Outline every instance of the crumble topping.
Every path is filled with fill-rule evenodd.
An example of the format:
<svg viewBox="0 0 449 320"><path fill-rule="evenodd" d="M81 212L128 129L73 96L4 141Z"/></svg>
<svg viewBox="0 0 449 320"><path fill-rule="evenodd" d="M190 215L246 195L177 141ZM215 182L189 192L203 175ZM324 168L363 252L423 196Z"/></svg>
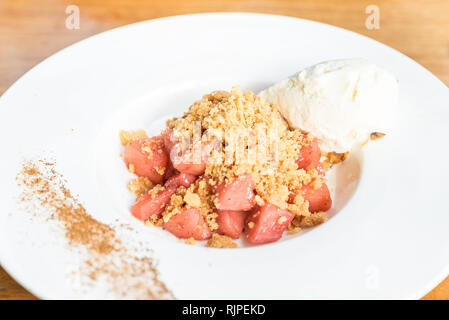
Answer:
<svg viewBox="0 0 449 320"><path fill-rule="evenodd" d="M163 219L157 218L159 217L155 214L152 214L149 219L145 221L145 225L148 227L156 226L157 227L161 227L163 224Z"/></svg>
<svg viewBox="0 0 449 320"><path fill-rule="evenodd" d="M157 195L161 192L165 190L165 187L162 185L159 184L155 186L148 192L151 198L154 199L155 199Z"/></svg>
<svg viewBox="0 0 449 320"><path fill-rule="evenodd" d="M290 235L294 235L298 233L303 229L299 228L301 227L295 226L292 224L290 224L287 229L287 234Z"/></svg>
<svg viewBox="0 0 449 320"><path fill-rule="evenodd" d="M215 233L213 233L211 239L210 238L206 246L213 248L237 248L238 246L230 237L222 235Z"/></svg>
<svg viewBox="0 0 449 320"><path fill-rule="evenodd" d="M181 213L184 209L195 208L199 210L211 231L218 229L218 224L216 221L217 214L213 205L214 195L210 192L209 187L205 179L199 179L188 188L182 186L178 187L175 194L171 198L169 203L162 214L163 218L163 221L167 222L171 217Z"/></svg>
<svg viewBox="0 0 449 320"><path fill-rule="evenodd" d="M285 216L281 216L277 221L277 223L281 225L286 221L287 221L287 218Z"/></svg>
<svg viewBox="0 0 449 320"><path fill-rule="evenodd" d="M206 166L205 175L209 184L213 186L223 182L228 183L243 174L251 174L257 195L256 204L263 205L266 201L283 209L287 209L298 215L310 215L309 211L300 194L295 197L293 203L289 203L290 190L298 190L304 185L312 183L314 188L319 188L324 181L318 174L317 170L310 170L298 169L296 161L301 147L310 143L314 137L297 129L290 129L278 110L276 105L268 103L252 92L243 93L239 87L233 87L230 92L218 91L206 95L200 100L193 103L182 118L177 118L167 121L167 125L181 142L184 138L193 139L195 130L199 130L202 134L202 141L222 141L222 145L215 145ZM207 189L207 195L200 198L209 202L212 193ZM236 152L242 144L245 146L243 154ZM213 217L207 217L210 212L204 215L213 225ZM210 203L203 203L202 207L210 209ZM258 153L256 159L250 158L254 152ZM263 153L258 146L267 146ZM258 138L265 138L269 141L259 141ZM169 206L166 211L170 212L173 206ZM247 132L254 132L254 137Z"/></svg>
<svg viewBox="0 0 449 320"><path fill-rule="evenodd" d="M147 140L143 141L142 145L141 146L141 152L145 155L146 155L148 159L152 159L153 155L153 152L157 152L161 151L162 153L162 143L163 143L161 139L152 139L151 141ZM159 173L161 173L157 170L162 170L162 168L155 167L156 171Z"/></svg>
<svg viewBox="0 0 449 320"><path fill-rule="evenodd" d="M265 201L258 195L255 196L255 201L257 205L262 206L265 204Z"/></svg>
<svg viewBox="0 0 449 320"><path fill-rule="evenodd" d="M164 167L154 167L154 168L158 174L160 174L162 176L164 175L165 171L166 168ZM162 152L161 148L160 150L159 148L158 152L160 151Z"/></svg>
<svg viewBox="0 0 449 320"><path fill-rule="evenodd" d="M342 162L345 161L349 153L350 152L340 153L333 152L329 152L327 153L322 153L322 157L323 155L326 159L322 162L323 164L323 166L326 171L333 167L333 166Z"/></svg>
<svg viewBox="0 0 449 320"><path fill-rule="evenodd" d="M183 199L186 204L187 204L187 208L193 207L197 207L197 208L201 206L201 200L199 195L188 190L184 196Z"/></svg>
<svg viewBox="0 0 449 320"><path fill-rule="evenodd" d="M152 182L146 177L139 177L137 178L132 180L128 185L128 189L132 192L138 197L139 197L147 192L154 186Z"/></svg>
<svg viewBox="0 0 449 320"><path fill-rule="evenodd" d="M133 174L135 174L135 165L131 163L130 163L128 167L129 172Z"/></svg>
<svg viewBox="0 0 449 320"><path fill-rule="evenodd" d="M179 238L180 242L187 244L192 245L196 244L196 240L192 237L190 237L186 239L180 239Z"/></svg>
<svg viewBox="0 0 449 320"><path fill-rule="evenodd" d="M120 139L123 146L124 146L133 141L136 140L143 138L147 138L147 135L145 131L143 130L129 131L121 130L120 133Z"/></svg>
<svg viewBox="0 0 449 320"><path fill-rule="evenodd" d="M292 228L298 227L301 228L307 228L315 226L323 223L327 221L327 213L322 211L311 214L311 215L307 216L296 216L293 220L291 224Z"/></svg>

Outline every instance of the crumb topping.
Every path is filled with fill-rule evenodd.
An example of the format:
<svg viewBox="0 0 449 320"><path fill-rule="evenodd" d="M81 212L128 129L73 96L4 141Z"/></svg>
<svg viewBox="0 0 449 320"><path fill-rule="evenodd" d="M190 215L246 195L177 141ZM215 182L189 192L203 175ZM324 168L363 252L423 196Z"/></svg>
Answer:
<svg viewBox="0 0 449 320"><path fill-rule="evenodd" d="M135 173L135 169L136 169L134 164L130 163L128 166L128 168L129 172L134 174Z"/></svg>
<svg viewBox="0 0 449 320"><path fill-rule="evenodd" d="M162 185L159 184L155 186L148 192L151 198L154 199L155 199L158 194L165 190L165 187Z"/></svg>
<svg viewBox="0 0 449 320"><path fill-rule="evenodd" d="M323 223L327 221L327 213L322 211L311 214L311 215L307 216L296 216L293 220L291 224L292 229L295 228L307 228L315 226Z"/></svg>
<svg viewBox="0 0 449 320"><path fill-rule="evenodd" d="M155 171L160 175L163 176L165 172L166 168L164 167L154 167ZM161 149L158 150L161 151Z"/></svg>
<svg viewBox="0 0 449 320"><path fill-rule="evenodd" d="M154 186L152 182L146 177L139 177L129 182L128 187L128 189L132 192L138 197L139 197L147 192Z"/></svg>
<svg viewBox="0 0 449 320"><path fill-rule="evenodd" d="M302 230L300 227L295 226L292 224L290 224L287 229L287 234L290 235L294 235L298 233Z"/></svg>
<svg viewBox="0 0 449 320"><path fill-rule="evenodd" d="M142 154L146 155L148 159L152 159L153 158L153 154L160 151L162 152L163 143L161 139L157 138L159 139L143 140L140 147ZM159 171L162 170L162 175L165 170L165 168L154 167L156 171L161 174Z"/></svg>
<svg viewBox="0 0 449 320"><path fill-rule="evenodd" d="M203 141L220 141L222 144L215 144L206 166L205 175L210 186L214 186L223 182L227 183L244 174L251 174L255 187L257 205L263 205L266 201L283 209L287 209L299 215L309 215L308 206L304 204L301 194L297 196L293 202L289 202L290 190L300 189L302 185L314 183L314 187L319 187L323 180L316 170L309 170L299 169L296 161L301 148L312 141L313 137L297 129L290 129L278 110L276 105L268 103L252 92L243 93L239 87L233 87L230 92L222 91L216 91L206 95L200 100L193 103L182 118L176 118L168 121L167 126L173 130L174 134L180 141L185 138L192 139L196 130L201 132ZM208 195L200 198L210 200L211 192L207 190ZM208 204L203 203L202 207L210 209ZM243 143L244 151L239 153L241 149ZM214 219L209 217L212 224ZM171 210L170 205L166 210Z"/></svg>
<svg viewBox="0 0 449 320"><path fill-rule="evenodd" d="M184 242L186 244L195 244L196 242L196 240L192 237L185 239Z"/></svg>
<svg viewBox="0 0 449 320"><path fill-rule="evenodd" d="M255 201L258 206L263 206L265 203L265 201L258 195L255 196Z"/></svg>
<svg viewBox="0 0 449 320"><path fill-rule="evenodd" d="M218 223L216 222L217 214L213 203L214 199L214 195L210 191L210 189L205 179L199 179L188 188L182 186L178 187L175 194L171 198L169 203L162 214L164 222L167 222L171 217L180 213L185 209L194 208L198 209L205 220L208 226L211 231L218 229Z"/></svg>
<svg viewBox="0 0 449 320"><path fill-rule="evenodd" d="M133 141L136 140L143 138L147 138L147 135L145 131L143 130L129 131L121 130L120 133L120 139L123 146L124 146Z"/></svg>
<svg viewBox="0 0 449 320"><path fill-rule="evenodd" d="M345 161L349 153L350 152L340 153L333 152L329 152L327 153L322 153L322 157L323 155L325 158L325 160L323 162L323 166L326 171L333 167L333 166L342 162Z"/></svg>
<svg viewBox="0 0 449 320"><path fill-rule="evenodd" d="M187 190L186 194L184 195L183 199L186 204L187 208L194 207L198 208L201 207L201 200L200 196L196 193L194 193L190 190Z"/></svg>
<svg viewBox="0 0 449 320"><path fill-rule="evenodd" d="M156 227L160 227L162 226L164 221L155 214L152 214L149 219L145 221L145 225L149 227L156 226Z"/></svg>
<svg viewBox="0 0 449 320"><path fill-rule="evenodd" d="M236 248L239 246L229 237L224 235L216 234L218 233L213 233L211 239L208 241L207 246L213 248Z"/></svg>
<svg viewBox="0 0 449 320"><path fill-rule="evenodd" d="M278 224L281 225L288 220L287 219L285 216L281 216L277 221Z"/></svg>

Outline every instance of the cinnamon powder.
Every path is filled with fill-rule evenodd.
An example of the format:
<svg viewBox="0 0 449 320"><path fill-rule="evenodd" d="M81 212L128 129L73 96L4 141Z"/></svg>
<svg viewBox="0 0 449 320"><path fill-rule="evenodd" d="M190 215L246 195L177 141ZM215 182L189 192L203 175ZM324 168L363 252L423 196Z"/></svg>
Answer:
<svg viewBox="0 0 449 320"><path fill-rule="evenodd" d="M74 272L73 276L79 279L84 289L97 285L100 281L104 283L112 295L117 298L134 299L173 299L173 295L160 280L153 260L150 256L150 250L141 248L141 244L121 238L119 234L133 230L122 225L114 227L103 223L93 218L75 196L66 188L64 179L55 169L55 162L46 160L32 160L24 163L21 171L16 178L22 192L20 199L27 209L34 214L41 212L45 219L59 222L63 228L64 234L70 249L82 255L81 263Z"/></svg>

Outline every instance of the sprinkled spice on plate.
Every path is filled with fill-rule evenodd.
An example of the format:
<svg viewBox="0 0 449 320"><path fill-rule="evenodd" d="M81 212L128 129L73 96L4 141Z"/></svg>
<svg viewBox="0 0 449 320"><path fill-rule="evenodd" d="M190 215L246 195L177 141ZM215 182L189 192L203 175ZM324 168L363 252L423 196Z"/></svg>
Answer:
<svg viewBox="0 0 449 320"><path fill-rule="evenodd" d="M117 298L132 299L170 299L175 298L160 279L149 249L143 250L131 245L121 235L128 226L113 226L100 222L90 215L76 197L66 188L64 178L55 169L55 162L46 160L32 160L24 163L21 171L16 178L22 192L20 200L30 213L43 212L45 220L59 222L63 228L64 234L70 249L82 255L82 261L72 276L82 279L81 284L86 287L95 286L98 281L106 282L109 291Z"/></svg>

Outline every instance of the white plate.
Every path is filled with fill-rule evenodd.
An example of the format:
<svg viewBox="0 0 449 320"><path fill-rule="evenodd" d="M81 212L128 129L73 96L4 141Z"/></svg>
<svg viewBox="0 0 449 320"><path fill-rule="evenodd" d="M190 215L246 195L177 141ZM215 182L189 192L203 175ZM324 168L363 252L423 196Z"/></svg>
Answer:
<svg viewBox="0 0 449 320"><path fill-rule="evenodd" d="M93 293L79 292L68 283L66 276L70 255L60 235L48 231L46 226L33 221L17 204L18 190L15 177L24 158L49 155L56 159L59 171L67 178L70 189L77 194L90 213L104 222L117 218L138 228L136 239L148 239L157 259L162 279L178 298L377 298L419 298L445 277L449 270L449 215L446 186L449 174L442 166L449 155L446 147L449 136L449 89L423 67L396 51L368 38L335 27L300 19L258 14L230 14L226 13L180 16L138 23L104 33L80 42L56 54L34 68L13 85L0 99L0 133L3 150L0 160L0 257L2 266L18 281L40 298L78 298L107 297L100 291ZM336 213L328 222L310 231L273 244L236 250L221 250L183 245L164 231L145 228L129 216L129 206L133 198L125 188L129 178L119 157L118 130L143 127L156 134L165 118L182 112L203 94L215 89L227 89L236 84L256 92L306 66L326 60L352 57L367 58L393 72L400 81L400 105L396 130L385 138L353 154L352 160L337 172Z"/></svg>

